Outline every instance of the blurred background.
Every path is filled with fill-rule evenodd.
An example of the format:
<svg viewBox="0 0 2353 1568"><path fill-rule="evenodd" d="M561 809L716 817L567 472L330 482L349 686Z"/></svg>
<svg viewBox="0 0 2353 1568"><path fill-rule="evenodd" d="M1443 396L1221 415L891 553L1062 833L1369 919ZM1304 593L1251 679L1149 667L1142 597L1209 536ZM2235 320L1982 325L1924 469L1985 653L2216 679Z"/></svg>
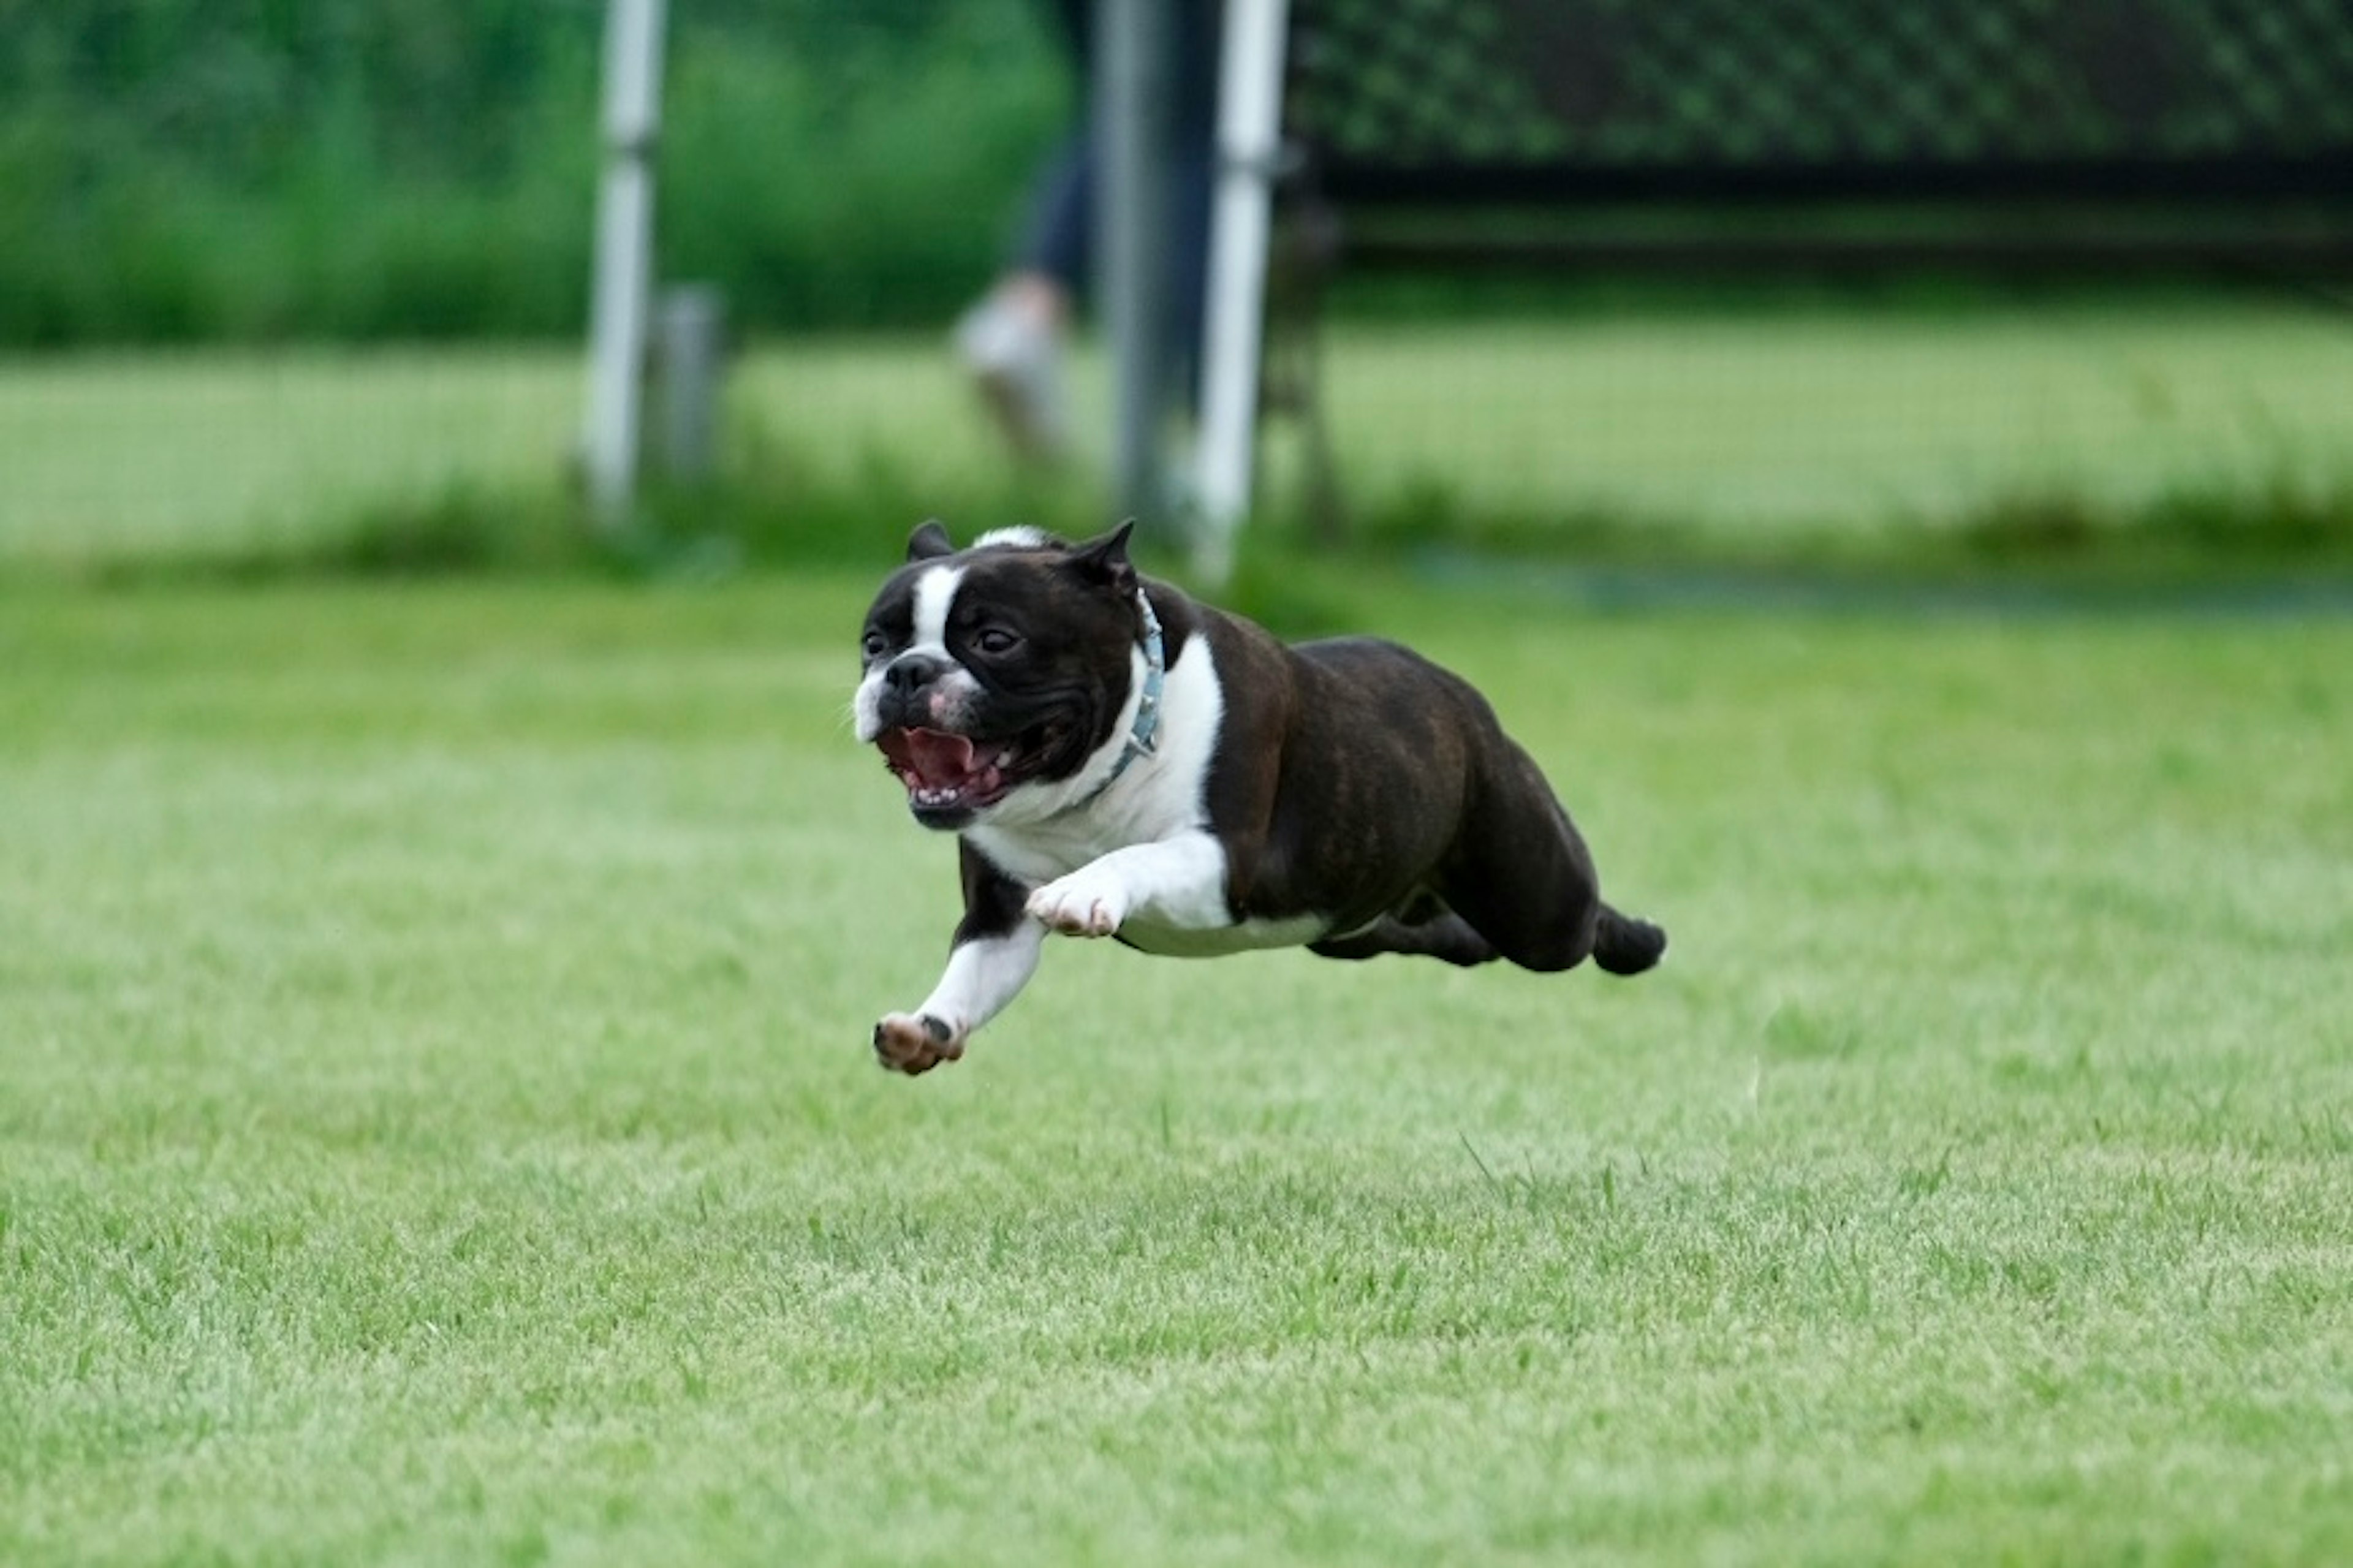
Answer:
<svg viewBox="0 0 2353 1568"><path fill-rule="evenodd" d="M2343 564L2353 535L2353 9L2333 1L2009 0L1988 5L1533 4L1289 6L1257 468L1242 550L1440 548L1608 562L2002 561L2126 552L2190 573ZM1021 252L1056 146L1101 118L1065 8L1027 0L672 0L661 28L641 477L622 531L597 530L581 485L608 5L592 0L0 0L0 565L79 576L144 570L443 569L628 557L697 565L886 559L916 517L1092 528L1135 501L1114 474L1119 372L1082 303L1052 371L1068 438L1047 462L1008 441L956 324ZM1191 333L1185 273L1164 292L1166 474L1145 501L1171 547L1187 528ZM685 302L713 330L708 432L666 435L670 406L702 395L658 363L665 310ZM1198 247L1180 146L1165 251ZM1137 6L1167 64L1184 7Z"/></svg>

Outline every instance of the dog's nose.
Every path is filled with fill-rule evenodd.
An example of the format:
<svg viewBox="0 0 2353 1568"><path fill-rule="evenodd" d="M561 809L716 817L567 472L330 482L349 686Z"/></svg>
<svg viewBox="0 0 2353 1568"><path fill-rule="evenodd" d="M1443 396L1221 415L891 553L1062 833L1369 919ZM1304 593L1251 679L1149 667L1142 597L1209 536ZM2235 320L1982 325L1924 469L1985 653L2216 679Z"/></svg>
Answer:
<svg viewBox="0 0 2353 1568"><path fill-rule="evenodd" d="M947 662L931 655L910 653L902 656L886 668L883 678L885 689L892 695L903 698L913 695L934 680L948 668Z"/></svg>

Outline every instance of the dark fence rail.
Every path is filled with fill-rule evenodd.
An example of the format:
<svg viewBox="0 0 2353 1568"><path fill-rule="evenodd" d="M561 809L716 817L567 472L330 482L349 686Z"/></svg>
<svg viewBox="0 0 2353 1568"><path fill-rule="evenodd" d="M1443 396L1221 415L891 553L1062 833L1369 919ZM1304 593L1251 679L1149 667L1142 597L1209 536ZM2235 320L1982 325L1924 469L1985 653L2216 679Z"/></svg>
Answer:
<svg viewBox="0 0 2353 1568"><path fill-rule="evenodd" d="M1440 205L1641 199L2042 198L2274 200L2288 196L2353 197L2353 5L2329 0L1938 0L1899 6L1799 0L1311 0L1294 6L1290 125L1312 153L1316 185L1335 201Z"/></svg>

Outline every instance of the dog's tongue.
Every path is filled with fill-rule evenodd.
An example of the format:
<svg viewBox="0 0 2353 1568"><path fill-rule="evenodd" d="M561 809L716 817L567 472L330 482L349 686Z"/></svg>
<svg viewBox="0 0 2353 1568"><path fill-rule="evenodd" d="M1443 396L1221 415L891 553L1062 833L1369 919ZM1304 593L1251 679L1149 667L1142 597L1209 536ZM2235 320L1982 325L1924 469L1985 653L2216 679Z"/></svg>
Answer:
<svg viewBox="0 0 2353 1568"><path fill-rule="evenodd" d="M936 731L902 728L883 731L877 742L892 766L904 776L911 776L923 788L934 790L956 789L974 773L974 745L968 737Z"/></svg>

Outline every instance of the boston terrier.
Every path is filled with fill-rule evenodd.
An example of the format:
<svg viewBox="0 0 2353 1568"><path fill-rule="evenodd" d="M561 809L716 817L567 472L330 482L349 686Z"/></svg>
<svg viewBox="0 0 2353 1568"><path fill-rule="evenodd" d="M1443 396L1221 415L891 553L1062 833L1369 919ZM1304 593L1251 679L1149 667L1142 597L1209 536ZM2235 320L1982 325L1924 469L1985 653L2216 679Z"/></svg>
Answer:
<svg viewBox="0 0 2353 1568"><path fill-rule="evenodd" d="M1049 932L1116 940L1150 953L1198 956L1299 943L1329 958L1419 953L1463 966L1503 958L1533 971L1566 971L1588 957L1612 974L1650 969L1667 946L1662 930L1603 903L1588 849L1544 777L1472 685L1392 641L1353 637L1286 647L1259 626L1139 574L1128 556L1130 525L1078 546L1026 528L997 530L960 552L935 521L914 530L904 565L884 583L865 620L854 716L857 738L878 747L920 825L958 835L965 907L944 972L926 999L876 1024L871 1041L882 1067L915 1075L954 1059L1029 981Z"/></svg>

